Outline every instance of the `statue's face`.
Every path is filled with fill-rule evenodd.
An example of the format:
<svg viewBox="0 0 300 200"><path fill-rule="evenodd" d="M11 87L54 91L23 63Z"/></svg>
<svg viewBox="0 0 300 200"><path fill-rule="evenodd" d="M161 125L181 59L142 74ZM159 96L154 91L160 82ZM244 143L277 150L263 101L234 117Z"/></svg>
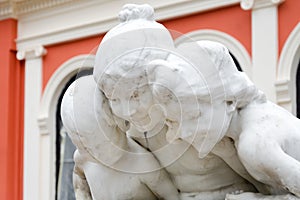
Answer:
<svg viewBox="0 0 300 200"><path fill-rule="evenodd" d="M153 100L152 90L149 84L145 81L139 81L140 84L133 80L124 78L119 80L118 82L113 82L107 87L102 90L106 95L109 100L112 111L114 114L123 119L128 121L140 131L148 131L155 126L153 118L153 113L150 116L150 112L156 112L156 109L152 109L155 104Z"/></svg>

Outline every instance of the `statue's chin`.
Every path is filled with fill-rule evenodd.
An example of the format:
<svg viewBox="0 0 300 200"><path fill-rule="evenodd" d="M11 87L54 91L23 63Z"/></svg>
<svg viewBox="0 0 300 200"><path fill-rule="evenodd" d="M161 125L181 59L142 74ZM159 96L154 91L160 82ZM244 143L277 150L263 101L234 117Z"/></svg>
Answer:
<svg viewBox="0 0 300 200"><path fill-rule="evenodd" d="M164 122L162 119L163 118L150 118L148 114L146 117L142 118L138 121L131 121L129 130L127 132L128 135L134 137L143 137L144 139L146 132L147 136L146 137L151 137L158 133L163 128L165 123Z"/></svg>
<svg viewBox="0 0 300 200"><path fill-rule="evenodd" d="M130 130L127 130L126 134L131 137L138 138L144 137L143 134L144 133L138 130L133 126L131 125L129 129Z"/></svg>
<svg viewBox="0 0 300 200"><path fill-rule="evenodd" d="M138 131L142 133L150 131L154 128L157 122L153 120L148 116L148 115L142 118L138 119L135 121L132 120L131 123L132 121L132 126L134 126Z"/></svg>

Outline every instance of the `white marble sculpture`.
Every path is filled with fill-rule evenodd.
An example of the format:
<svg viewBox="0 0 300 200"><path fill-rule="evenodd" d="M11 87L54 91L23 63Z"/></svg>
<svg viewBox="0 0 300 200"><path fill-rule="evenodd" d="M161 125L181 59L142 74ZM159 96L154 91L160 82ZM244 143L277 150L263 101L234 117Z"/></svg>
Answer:
<svg viewBox="0 0 300 200"><path fill-rule="evenodd" d="M220 44L208 41L195 42L187 39L186 43L175 46L169 31L162 25L154 21L154 11L150 6L129 4L124 6L119 15L121 23L106 34L98 48L93 76L80 78L68 88L62 103L62 118L72 140L78 149L75 154L74 187L77 199L154 199L158 198L171 199L222 200L279 199L300 199L300 121L282 108L266 100L265 95L257 89L244 73L237 71L227 49Z"/></svg>
<svg viewBox="0 0 300 200"><path fill-rule="evenodd" d="M74 156L75 166L73 179L76 198L82 200L95 199L93 200L112 199L156 199L159 197L165 199L174 200L179 199L178 192L164 170L160 168L159 164L152 154L143 148L125 135L119 128L114 121L107 100L97 88L92 75L75 80L67 90L62 101L62 115L64 124L73 142L77 148Z"/></svg>

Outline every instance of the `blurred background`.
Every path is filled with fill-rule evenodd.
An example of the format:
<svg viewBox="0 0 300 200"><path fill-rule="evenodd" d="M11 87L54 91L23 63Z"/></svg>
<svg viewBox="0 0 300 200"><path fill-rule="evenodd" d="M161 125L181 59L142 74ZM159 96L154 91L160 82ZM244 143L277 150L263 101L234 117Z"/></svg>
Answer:
<svg viewBox="0 0 300 200"><path fill-rule="evenodd" d="M176 45L185 41L182 33L196 41L203 40L210 40L222 43L228 48L239 70L244 71L259 88L266 93L268 99L285 108L296 116L300 117L300 22L300 0L150 0L16 0L0 0L0 118L0 200L75 200L72 183L73 153L75 149L67 135L62 124L59 112L62 96L67 87L74 81L79 71L81 76L91 74L94 63L94 56L98 46L105 33L118 23L117 14L125 3L147 3L154 7L157 20L171 30L179 33L174 35Z"/></svg>

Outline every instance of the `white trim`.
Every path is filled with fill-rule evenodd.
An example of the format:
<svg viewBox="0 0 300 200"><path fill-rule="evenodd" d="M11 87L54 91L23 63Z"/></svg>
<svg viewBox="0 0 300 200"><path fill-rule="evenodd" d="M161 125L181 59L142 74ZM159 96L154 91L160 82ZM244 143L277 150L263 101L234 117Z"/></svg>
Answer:
<svg viewBox="0 0 300 200"><path fill-rule="evenodd" d="M40 157L36 158L38 161L39 172L40 181L38 185L30 185L30 187L35 189L39 188L40 194L39 199L48 200L54 200L55 190L55 137L56 127L55 129L56 112L58 99L63 89L72 76L76 75L80 69L88 68L92 68L94 65L94 55L80 55L70 59L61 65L53 74L48 82L43 94L39 109L38 124L40 136L40 145L38 150L40 153ZM26 169L32 173L32 177L37 177L36 172L30 169Z"/></svg>
<svg viewBox="0 0 300 200"><path fill-rule="evenodd" d="M288 80L278 80L275 82L276 96L276 103L282 107L283 107L287 110L293 113L294 114L296 114L295 109L293 112L291 105L291 100L290 81Z"/></svg>
<svg viewBox="0 0 300 200"><path fill-rule="evenodd" d="M278 72L277 79L280 80L289 80L292 75L292 73L296 73L298 63L299 62L295 63L295 56L296 56L300 57L300 22L299 22L290 34L285 43L282 49L282 51L279 59Z"/></svg>
<svg viewBox="0 0 300 200"><path fill-rule="evenodd" d="M221 43L222 44L228 48L229 50L235 57L239 63L243 71L251 78L252 76L252 65L250 56L248 52L245 48L238 40L231 36L223 32L214 30L206 29L202 29L204 30L198 30L190 32L181 37L180 37L175 40L175 44L179 44L185 42L186 39L189 38L195 41L204 40L209 40Z"/></svg>
<svg viewBox="0 0 300 200"><path fill-rule="evenodd" d="M43 46L39 45L37 46L28 48L24 50L25 49L21 50L18 51L16 56L18 60L22 60L26 59L37 58L42 56L46 54L47 52L47 51Z"/></svg>
<svg viewBox="0 0 300 200"><path fill-rule="evenodd" d="M39 171L38 165L40 154L39 149L40 143L39 130L37 120L39 110L38 106L39 104L42 91L42 69L43 65L42 60L42 56L46 54L46 50L41 46L30 48L22 51L17 52L17 60L25 60L25 81L24 108L24 152L23 175L24 173L23 182L23 200L39 200L40 189L38 191L39 185L39 179L40 177L36 174L40 172ZM31 187L34 185L35 187Z"/></svg>
<svg viewBox="0 0 300 200"><path fill-rule="evenodd" d="M23 14L35 12L35 11L59 6L63 4L71 3L75 3L76 0L45 0L41 1L37 0L33 1L27 1L21 0L23 1L9 0L1 0L0 3L0 20L9 18L14 17L12 18L17 18L21 15Z"/></svg>
<svg viewBox="0 0 300 200"><path fill-rule="evenodd" d="M117 14L125 3L131 3L131 0L120 0L118 1L106 1L102 2L96 1L80 1L72 4L68 4L47 10L47 12L36 12L25 15L19 18L18 22L19 31L18 29L17 48L22 49L28 46L44 45L51 45L67 41L98 35L106 32L118 23ZM190 1L182 0L153 0L150 2L146 0L140 0L136 3L148 3L155 8L156 20L162 20L200 12L204 12L210 10L233 5L238 4L241 0L200 0L188 0Z"/></svg>
<svg viewBox="0 0 300 200"><path fill-rule="evenodd" d="M94 66L94 55L80 55L70 59L61 65L50 78L44 91L43 96L41 103L39 115L39 122L41 133L42 134L47 134L51 133L52 128L48 127L44 127L43 123L44 124L47 124L46 119L50 118L49 117L49 113L53 111L51 108L51 103L53 103L54 99L58 100L57 99L60 94L61 90L70 78L75 75L78 71L80 69L83 67L87 67L89 68Z"/></svg>
<svg viewBox="0 0 300 200"><path fill-rule="evenodd" d="M277 78L276 82L278 83L283 82L287 82L288 87L285 87L284 97L283 95L279 93L276 94L277 98L277 102L284 105L284 107L285 107L294 114L296 114L296 77L297 69L300 57L300 22L299 22L290 34L285 43L280 56L279 61L278 67ZM287 99L287 101L285 102L281 102L281 99Z"/></svg>
<svg viewBox="0 0 300 200"><path fill-rule="evenodd" d="M246 10L255 9L265 8L267 7L276 6L283 2L285 0L241 0L241 2L240 4L242 9Z"/></svg>
<svg viewBox="0 0 300 200"><path fill-rule="evenodd" d="M6 2L0 2L0 20L2 20L10 18L16 18L16 16L15 16L13 7L9 1L4 1Z"/></svg>
<svg viewBox="0 0 300 200"><path fill-rule="evenodd" d="M252 18L252 56L253 70L252 68L253 81L258 88L264 92L269 100L276 103L276 94L275 89L276 73L278 54L278 17L277 6L271 6L252 10L251 14Z"/></svg>
<svg viewBox="0 0 300 200"><path fill-rule="evenodd" d="M13 5L15 8L15 12L17 16L27 13L31 13L35 11L53 7L56 7L60 5L70 3L68 4L75 3L76 0L45 0L41 1L37 0L35 1L17 1L12 3L12 7Z"/></svg>

